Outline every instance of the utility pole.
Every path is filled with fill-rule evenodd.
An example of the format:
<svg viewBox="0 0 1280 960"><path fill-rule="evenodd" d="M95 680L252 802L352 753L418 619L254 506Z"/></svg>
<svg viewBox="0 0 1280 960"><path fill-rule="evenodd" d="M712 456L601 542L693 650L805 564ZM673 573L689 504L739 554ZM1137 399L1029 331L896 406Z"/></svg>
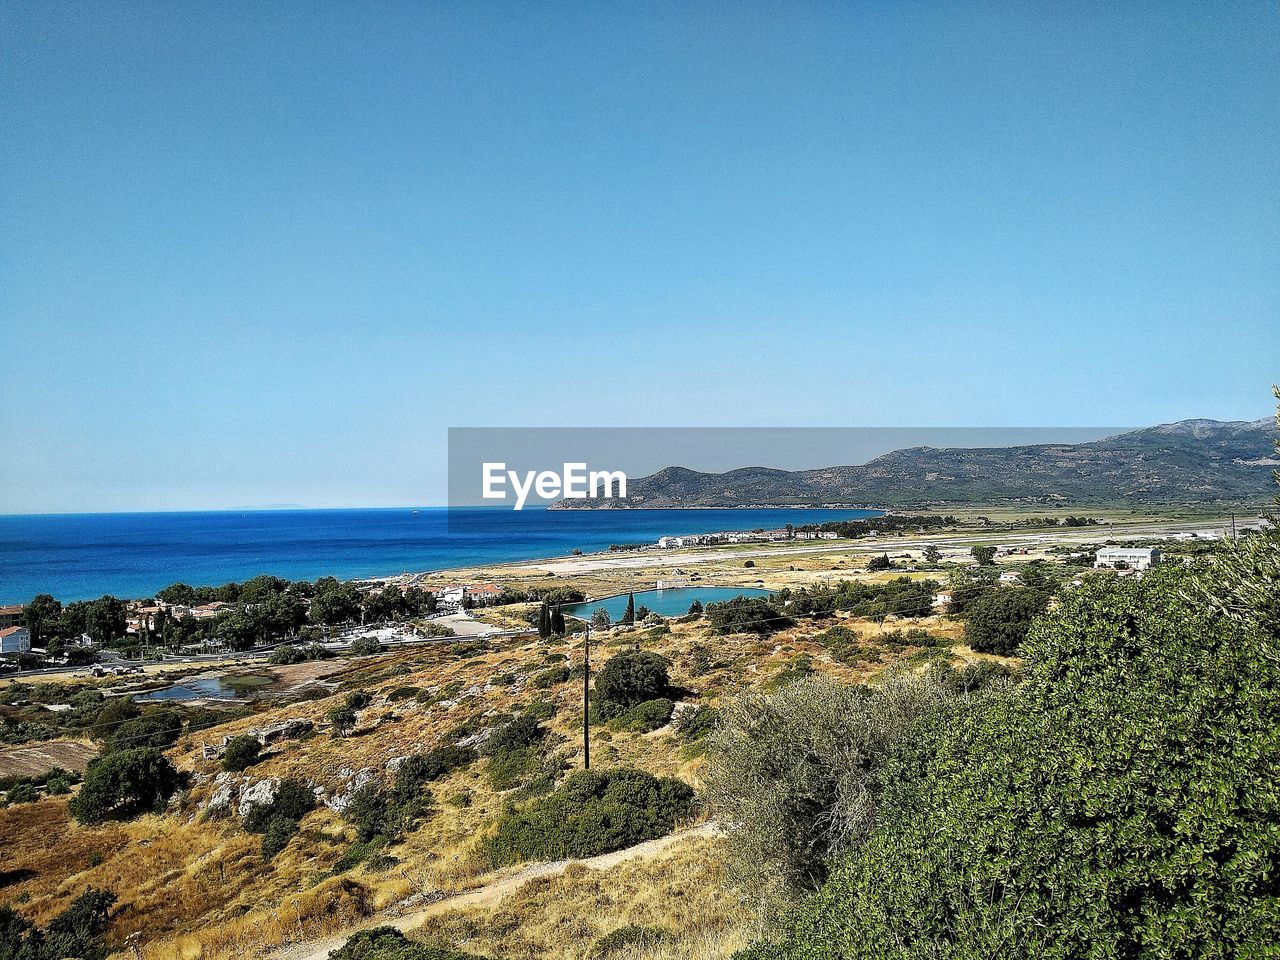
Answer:
<svg viewBox="0 0 1280 960"><path fill-rule="evenodd" d="M583 743L584 769L590 770L589 723L589 693L590 671L590 623L587 623L584 641L583 701Z"/></svg>

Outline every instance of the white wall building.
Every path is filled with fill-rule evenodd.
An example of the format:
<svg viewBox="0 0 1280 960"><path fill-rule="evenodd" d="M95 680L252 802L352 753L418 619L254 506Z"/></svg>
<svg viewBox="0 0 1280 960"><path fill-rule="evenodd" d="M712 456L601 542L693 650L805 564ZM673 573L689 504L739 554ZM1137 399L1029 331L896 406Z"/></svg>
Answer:
<svg viewBox="0 0 1280 960"><path fill-rule="evenodd" d="M30 634L26 627L14 626L0 630L0 654L6 654L29 653L31 648Z"/></svg>
<svg viewBox="0 0 1280 960"><path fill-rule="evenodd" d="M1122 548L1104 547L1097 551L1094 567L1099 568L1145 570L1161 563L1161 552L1155 548Z"/></svg>

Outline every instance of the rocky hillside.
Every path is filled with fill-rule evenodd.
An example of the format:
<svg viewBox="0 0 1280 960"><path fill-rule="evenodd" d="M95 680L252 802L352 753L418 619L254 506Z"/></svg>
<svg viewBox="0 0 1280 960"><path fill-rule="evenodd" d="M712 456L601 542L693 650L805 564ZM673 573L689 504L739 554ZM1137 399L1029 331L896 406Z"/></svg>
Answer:
<svg viewBox="0 0 1280 960"><path fill-rule="evenodd" d="M925 506L963 504L1034 503L1088 504L1249 503L1265 501L1274 489L1272 473L1280 464L1275 451L1275 421L1268 418L1253 421L1190 420L1147 428L1093 442L981 448L909 448L888 453L865 464L800 471L747 467L722 473L706 473L671 466L647 477L629 480L627 499L562 502L556 506L677 508L760 506Z"/></svg>

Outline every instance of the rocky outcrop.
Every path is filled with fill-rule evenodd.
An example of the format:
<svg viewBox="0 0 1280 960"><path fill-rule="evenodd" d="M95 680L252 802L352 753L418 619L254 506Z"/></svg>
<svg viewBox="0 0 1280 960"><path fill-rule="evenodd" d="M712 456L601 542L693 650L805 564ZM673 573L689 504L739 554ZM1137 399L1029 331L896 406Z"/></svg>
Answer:
<svg viewBox="0 0 1280 960"><path fill-rule="evenodd" d="M378 780L378 771L372 767L367 767L354 771L345 768L339 773L343 783L334 791L332 796L322 801L331 809L339 813L343 812L350 803L354 795L363 787Z"/></svg>

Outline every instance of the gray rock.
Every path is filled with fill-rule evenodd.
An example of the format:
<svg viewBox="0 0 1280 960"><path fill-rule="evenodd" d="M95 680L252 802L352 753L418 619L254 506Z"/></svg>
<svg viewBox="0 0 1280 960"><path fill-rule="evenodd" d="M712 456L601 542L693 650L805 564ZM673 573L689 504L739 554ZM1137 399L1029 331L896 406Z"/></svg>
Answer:
<svg viewBox="0 0 1280 960"><path fill-rule="evenodd" d="M268 778L242 786L239 796L239 815L243 818L248 816L256 807L268 805L274 800L279 790L281 780L277 778Z"/></svg>

